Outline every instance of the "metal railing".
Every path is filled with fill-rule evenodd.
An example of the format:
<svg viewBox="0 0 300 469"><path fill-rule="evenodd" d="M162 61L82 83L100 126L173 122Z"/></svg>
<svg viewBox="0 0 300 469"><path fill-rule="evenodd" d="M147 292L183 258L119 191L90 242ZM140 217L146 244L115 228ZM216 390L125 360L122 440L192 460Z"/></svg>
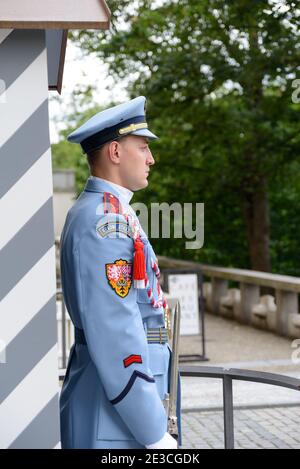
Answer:
<svg viewBox="0 0 300 469"><path fill-rule="evenodd" d="M239 369L228 369L219 367L201 366L180 366L180 374L182 377L217 378L222 379L223 383L223 403L224 425L224 443L225 449L234 449L234 413L233 400L232 381L234 380L254 382L268 384L288 388L295 390L300 391L300 379L295 378L273 373Z"/></svg>

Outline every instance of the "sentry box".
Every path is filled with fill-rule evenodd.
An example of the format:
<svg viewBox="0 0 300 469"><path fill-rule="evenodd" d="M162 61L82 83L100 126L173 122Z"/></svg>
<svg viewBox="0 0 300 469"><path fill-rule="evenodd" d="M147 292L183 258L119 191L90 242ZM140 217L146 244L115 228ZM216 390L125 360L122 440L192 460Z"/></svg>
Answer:
<svg viewBox="0 0 300 469"><path fill-rule="evenodd" d="M1 0L0 15L0 341L1 345L0 378L0 448L60 448L58 397L59 388L58 380L54 230L52 201L53 193L48 107L48 90L61 91L63 71L68 29L109 29L110 13L104 0L21 0Z"/></svg>

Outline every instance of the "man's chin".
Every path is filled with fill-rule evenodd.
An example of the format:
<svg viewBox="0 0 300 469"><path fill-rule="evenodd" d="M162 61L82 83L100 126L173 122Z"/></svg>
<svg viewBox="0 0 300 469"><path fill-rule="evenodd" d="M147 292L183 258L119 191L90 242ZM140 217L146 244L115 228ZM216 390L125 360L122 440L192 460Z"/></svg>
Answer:
<svg viewBox="0 0 300 469"><path fill-rule="evenodd" d="M145 179L143 183L141 183L133 189L131 189L133 192L143 189L147 187L149 183L147 179Z"/></svg>

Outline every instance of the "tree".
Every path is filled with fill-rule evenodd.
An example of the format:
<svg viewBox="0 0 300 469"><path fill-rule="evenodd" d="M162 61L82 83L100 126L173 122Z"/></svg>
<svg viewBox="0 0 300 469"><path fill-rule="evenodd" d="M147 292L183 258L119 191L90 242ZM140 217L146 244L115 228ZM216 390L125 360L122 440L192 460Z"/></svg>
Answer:
<svg viewBox="0 0 300 469"><path fill-rule="evenodd" d="M53 169L74 169L75 173L75 179L77 195L83 190L86 180L89 175L89 169L86 158L80 146L76 144L68 142L67 136L91 117L103 109L98 105L91 104L92 100L93 86L83 87L79 87L74 90L70 100L67 104L67 110L62 111L64 115L63 128L58 131L60 138L59 142L51 145ZM61 125L61 119L57 116L54 121ZM60 96L52 98L60 103L62 99Z"/></svg>
<svg viewBox="0 0 300 469"><path fill-rule="evenodd" d="M117 80L127 76L130 95L145 94L149 99L148 113L153 130L162 136L158 149L158 166L167 188L165 197L182 199L182 192L190 197L190 201L212 200L212 189L219 196L230 193L242 214L251 268L258 270L270 271L270 212L268 196L270 181L279 180L285 169L299 154L299 105L291 103L292 83L299 68L299 10L294 1L246 0L227 2L219 0L190 0L153 2L148 0L121 0L108 3L112 11L113 25L112 32L95 34L88 31L74 32L73 37L87 53L95 52L109 63L111 73ZM232 228L227 225L222 231Z"/></svg>

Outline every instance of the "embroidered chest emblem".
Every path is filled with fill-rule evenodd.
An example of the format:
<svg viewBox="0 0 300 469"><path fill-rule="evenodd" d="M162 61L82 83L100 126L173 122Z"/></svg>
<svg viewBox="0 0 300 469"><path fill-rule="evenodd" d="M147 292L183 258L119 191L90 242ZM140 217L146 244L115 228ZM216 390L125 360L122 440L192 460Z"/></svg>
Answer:
<svg viewBox="0 0 300 469"><path fill-rule="evenodd" d="M106 264L106 275L109 284L118 296L122 297L122 298L126 297L128 293L132 283L132 264L122 259L118 259L114 263Z"/></svg>

